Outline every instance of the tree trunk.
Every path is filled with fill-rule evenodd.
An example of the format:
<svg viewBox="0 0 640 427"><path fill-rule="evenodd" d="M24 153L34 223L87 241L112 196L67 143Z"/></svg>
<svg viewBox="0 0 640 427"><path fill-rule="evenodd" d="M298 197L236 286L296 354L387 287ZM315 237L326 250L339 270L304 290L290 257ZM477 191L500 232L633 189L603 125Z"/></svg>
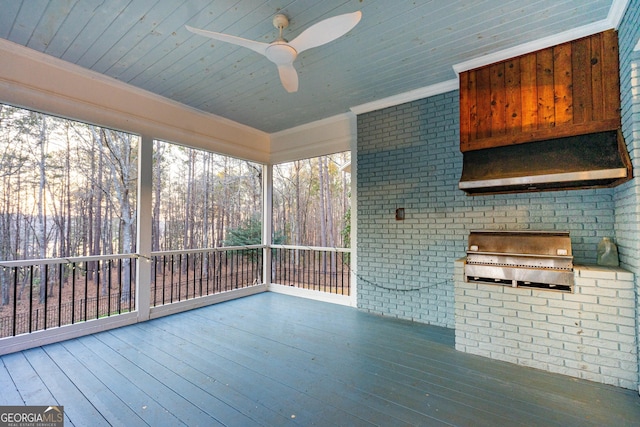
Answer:
<svg viewBox="0 0 640 427"><path fill-rule="evenodd" d="M71 179L70 174L70 161L71 145L69 135L69 123L66 122L65 130L66 138L66 155L64 156L63 179L62 190L59 201L59 224L58 224L60 235L60 246L59 257L69 257L70 255L71 244L70 239L70 208L71 204L70 195L70 183Z"/></svg>
<svg viewBox="0 0 640 427"><path fill-rule="evenodd" d="M154 199L152 217L152 242L151 251L160 251L160 217L161 213L162 191L163 182L162 177L162 157L165 150L164 147L165 147L164 143L156 142L154 145L154 156L155 160L154 165L154 174L155 178L153 183Z"/></svg>
<svg viewBox="0 0 640 427"><path fill-rule="evenodd" d="M187 175L185 203L184 207L185 211L185 218L183 236L183 240L182 245L183 249L189 249L190 242L189 241L189 235L191 230L192 224L192 212L191 196L193 189L193 179L192 181L193 173L192 150L189 151L187 166Z"/></svg>
<svg viewBox="0 0 640 427"><path fill-rule="evenodd" d="M321 156L318 160L318 167L319 187L320 217L320 246L325 247L327 242L326 235L326 221L325 199L326 199L325 190L324 164Z"/></svg>
<svg viewBox="0 0 640 427"><path fill-rule="evenodd" d="M210 235L209 213L210 207L210 191L211 169L212 153L204 153L204 161L202 177L202 185L204 190L203 199L202 238L202 247L207 249L210 245L209 237ZM203 253L202 256L202 270L204 277L200 278L205 280L208 276L208 259L207 255Z"/></svg>
<svg viewBox="0 0 640 427"><path fill-rule="evenodd" d="M318 161L319 192L320 212L320 246L325 247L326 245L326 221L325 198L325 183L323 158L319 156ZM321 258L321 272L326 274L326 254L327 253L323 252Z"/></svg>
<svg viewBox="0 0 640 427"><path fill-rule="evenodd" d="M93 253L94 246L94 208L95 200L94 193L92 190L96 188L95 175L96 177L96 159L95 152L96 146L95 141L96 135L92 134L91 147L89 151L90 161L90 165L91 189L88 193L87 208L87 232L86 247L83 253L85 255L89 255ZM91 263L89 263L87 269L87 276L90 281L93 277Z"/></svg>
<svg viewBox="0 0 640 427"><path fill-rule="evenodd" d="M121 231L121 253L133 253L133 227L135 220L131 199L129 183L135 179L135 169L133 163L133 156L132 135L109 130L103 131L104 143L115 161L109 163L111 189L118 203L119 209L117 213L120 219L119 224ZM122 290L121 299L124 303L130 299L130 259L125 259L122 264ZM114 210L113 208L109 210L109 216L113 215Z"/></svg>
<svg viewBox="0 0 640 427"><path fill-rule="evenodd" d="M0 220L0 259L5 260L9 260L11 251L11 239L10 235L11 215L11 207L10 198L6 196L9 192L9 185L7 176L3 176L3 193L5 196L2 200L3 210ZM11 299L10 282L9 274L3 269L0 273L0 278L2 293L2 305L8 305Z"/></svg>
<svg viewBox="0 0 640 427"><path fill-rule="evenodd" d="M38 136L39 154L38 164L39 172L39 181L37 202L38 210L38 223L39 257L42 259L46 258L47 252L47 233L46 210L46 194L45 190L46 186L46 152L47 130L47 119L36 113L32 113L40 117L39 138ZM40 269L40 303L44 303L46 297L47 287L47 278L45 273L45 269Z"/></svg>
<svg viewBox="0 0 640 427"><path fill-rule="evenodd" d="M331 182L328 165L328 156L321 157L324 170L323 174L326 178L325 183L326 190L324 191L326 198L326 210L328 242L329 247L335 248L335 232L333 218L333 205L331 187ZM331 263L330 261L332 275L337 271L336 260L336 255L335 251L330 253Z"/></svg>

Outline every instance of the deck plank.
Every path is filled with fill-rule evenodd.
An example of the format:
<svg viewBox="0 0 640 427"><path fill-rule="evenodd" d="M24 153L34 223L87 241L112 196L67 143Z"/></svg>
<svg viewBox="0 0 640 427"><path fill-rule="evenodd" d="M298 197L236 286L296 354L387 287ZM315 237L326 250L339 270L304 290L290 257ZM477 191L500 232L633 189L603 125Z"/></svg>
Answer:
<svg viewBox="0 0 640 427"><path fill-rule="evenodd" d="M33 368L25 356L24 351L3 356L3 361L18 388L21 398L25 405L63 405L63 403L56 400L49 390L47 386Z"/></svg>
<svg viewBox="0 0 640 427"><path fill-rule="evenodd" d="M640 420L640 399L635 392L457 352L454 348L452 330L368 314L356 309L272 293L265 293L1 357L0 372L1 402L10 405L58 403L64 405L70 425L86 425L95 418L93 425L189 425L266 426L279 425L412 426L526 426L633 426Z"/></svg>
<svg viewBox="0 0 640 427"><path fill-rule="evenodd" d="M0 365L0 390L3 390L0 394L0 406L24 405L24 402L12 377L3 359Z"/></svg>
<svg viewBox="0 0 640 427"><path fill-rule="evenodd" d="M42 348L36 348L23 352L26 358L42 380L47 386L60 405L64 405L65 425L88 426L108 426L109 424L96 408L92 405L76 387L66 374L49 356ZM64 401L59 396L64 396Z"/></svg>
<svg viewBox="0 0 640 427"><path fill-rule="evenodd" d="M249 406L255 403L249 400L239 402L225 403L220 397L224 398L229 391L227 387L216 387L214 393L207 390L212 384L211 378L207 377L203 372L197 371L184 363L184 356L175 357L168 353L154 347L154 339L148 342L146 334L135 335L136 329L131 328L124 333L101 333L95 337L116 351L128 360L154 377L190 403L224 425L261 425L257 421L239 411L238 407ZM264 419L274 424L278 421L283 421L275 418ZM174 345L169 345L168 351L175 352ZM144 352L140 351L141 346L146 350ZM216 382L216 386L220 386L220 382Z"/></svg>
<svg viewBox="0 0 640 427"><path fill-rule="evenodd" d="M106 386L94 373L91 369L87 368L77 356L81 356L84 351L82 347L77 348L77 353L70 352L69 348L75 349L70 344L82 339L82 338L49 345L43 347L47 353L66 374L85 398L89 402L97 409L110 425L117 426L133 426L146 424L138 414L130 409L125 402L127 394L119 396ZM61 404L66 407L75 405L75 402L67 402L63 400Z"/></svg>
<svg viewBox="0 0 640 427"><path fill-rule="evenodd" d="M64 347L77 358L80 363L88 370L92 372L101 383L116 396L120 397L129 409L145 422L150 425L187 425L174 415L174 411L178 413L182 409L178 404L170 412L158 401L155 393L151 394L146 392L145 388L146 384L139 386L137 376L140 370L135 364L129 364L127 369L121 369L117 362L119 356L116 352L105 347L99 351L95 350L96 340L91 336L87 336L80 339L64 342Z"/></svg>

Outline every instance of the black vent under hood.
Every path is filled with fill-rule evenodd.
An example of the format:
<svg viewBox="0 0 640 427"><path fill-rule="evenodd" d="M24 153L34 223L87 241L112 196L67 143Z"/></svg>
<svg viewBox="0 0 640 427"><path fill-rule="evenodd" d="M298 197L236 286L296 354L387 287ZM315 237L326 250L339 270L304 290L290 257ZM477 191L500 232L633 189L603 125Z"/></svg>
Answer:
<svg viewBox="0 0 640 427"><path fill-rule="evenodd" d="M504 193L591 188L615 186L632 178L632 171L628 153L619 129L590 134L469 151L463 152L463 169L459 187L470 195L496 193Z"/></svg>

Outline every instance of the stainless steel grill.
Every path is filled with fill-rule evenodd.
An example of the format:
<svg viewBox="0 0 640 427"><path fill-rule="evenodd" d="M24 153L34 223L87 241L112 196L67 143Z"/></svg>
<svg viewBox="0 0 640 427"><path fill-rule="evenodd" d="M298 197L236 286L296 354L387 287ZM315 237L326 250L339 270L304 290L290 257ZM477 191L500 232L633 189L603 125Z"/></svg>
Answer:
<svg viewBox="0 0 640 427"><path fill-rule="evenodd" d="M467 255L465 266L465 280L469 282L476 282L502 284L515 287L519 286L570 291L574 284L573 261L569 232L523 231L472 231L469 236Z"/></svg>

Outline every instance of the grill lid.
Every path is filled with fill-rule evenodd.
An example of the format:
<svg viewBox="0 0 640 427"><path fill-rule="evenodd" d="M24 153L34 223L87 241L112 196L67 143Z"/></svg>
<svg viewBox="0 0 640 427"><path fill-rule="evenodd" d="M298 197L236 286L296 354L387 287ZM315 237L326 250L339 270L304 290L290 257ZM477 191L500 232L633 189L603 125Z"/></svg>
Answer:
<svg viewBox="0 0 640 427"><path fill-rule="evenodd" d="M468 243L469 245L467 253L492 253L510 255L516 254L540 256L572 256L569 231L507 231L479 230L470 232Z"/></svg>

